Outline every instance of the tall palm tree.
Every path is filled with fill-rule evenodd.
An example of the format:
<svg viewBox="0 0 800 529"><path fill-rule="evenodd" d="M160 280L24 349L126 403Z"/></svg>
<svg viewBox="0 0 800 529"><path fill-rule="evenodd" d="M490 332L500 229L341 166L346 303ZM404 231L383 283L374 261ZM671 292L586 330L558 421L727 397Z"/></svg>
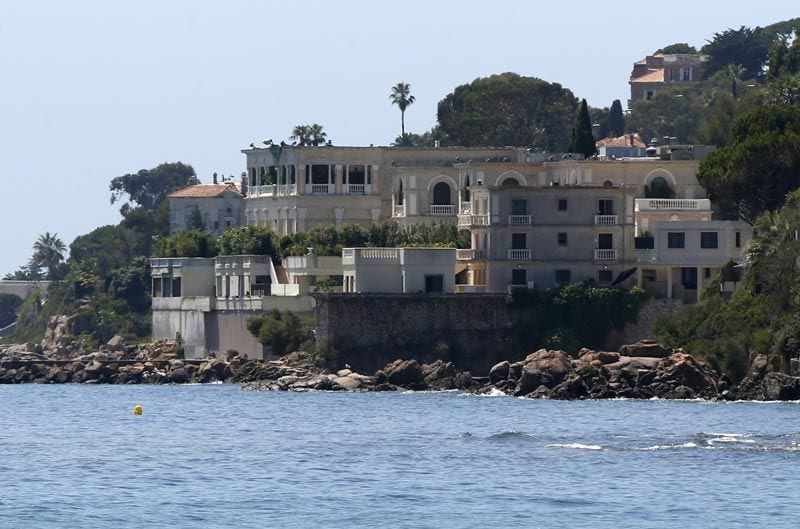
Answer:
<svg viewBox="0 0 800 529"><path fill-rule="evenodd" d="M327 135L323 130L323 126L315 123L310 125L298 125L294 127L292 134L289 139L293 141L296 141L299 146L318 146L326 142Z"/></svg>
<svg viewBox="0 0 800 529"><path fill-rule="evenodd" d="M410 85L407 83L400 82L391 88L391 92L390 96L391 104L396 104L399 108L401 112L401 135L404 141L405 139L404 116L406 108L415 102L415 96L410 94Z"/></svg>
<svg viewBox="0 0 800 529"><path fill-rule="evenodd" d="M58 238L56 233L52 234L46 232L37 239L33 246L34 252L32 258L32 262L38 266L47 268L48 272L48 278L53 277L55 269L64 258L63 256L66 250L65 244Z"/></svg>

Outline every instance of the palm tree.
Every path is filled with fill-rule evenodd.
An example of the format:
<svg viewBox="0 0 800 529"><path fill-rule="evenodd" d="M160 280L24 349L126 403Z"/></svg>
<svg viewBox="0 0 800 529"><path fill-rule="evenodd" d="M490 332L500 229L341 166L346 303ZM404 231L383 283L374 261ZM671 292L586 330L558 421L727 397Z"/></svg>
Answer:
<svg viewBox="0 0 800 529"><path fill-rule="evenodd" d="M59 263L64 259L63 255L66 250L64 243L58 238L56 233L52 234L46 232L37 239L33 246L34 254L33 252L32 261L36 266L48 268L48 278L52 278Z"/></svg>
<svg viewBox="0 0 800 529"><path fill-rule="evenodd" d="M323 130L323 126L315 123L311 125L298 125L294 127L292 134L289 139L295 142L300 146L318 146L326 142L327 135Z"/></svg>
<svg viewBox="0 0 800 529"><path fill-rule="evenodd" d="M410 85L407 83L400 82L391 88L391 92L390 96L391 104L396 104L399 108L401 112L401 136L405 141L404 115L406 108L415 102L415 97L410 94Z"/></svg>

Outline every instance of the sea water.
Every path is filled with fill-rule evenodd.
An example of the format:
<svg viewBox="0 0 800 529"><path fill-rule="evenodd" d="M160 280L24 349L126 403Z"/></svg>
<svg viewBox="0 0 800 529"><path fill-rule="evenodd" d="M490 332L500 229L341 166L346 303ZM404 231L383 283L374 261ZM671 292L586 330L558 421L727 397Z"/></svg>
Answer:
<svg viewBox="0 0 800 529"><path fill-rule="evenodd" d="M439 528L539 527L546 528L665 528L800 527L800 403L724 403L626 400L569 402L470 396L457 393L288 393L246 392L233 385L155 386L24 385L0 387L0 528L350 528L354 527ZM142 416L132 414L135 404L143 405Z"/></svg>

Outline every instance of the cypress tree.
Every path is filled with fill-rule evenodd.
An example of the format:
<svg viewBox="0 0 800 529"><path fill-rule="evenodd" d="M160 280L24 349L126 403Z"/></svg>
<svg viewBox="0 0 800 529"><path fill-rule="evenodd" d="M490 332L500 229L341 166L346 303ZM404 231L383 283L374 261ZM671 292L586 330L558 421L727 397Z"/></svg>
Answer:
<svg viewBox="0 0 800 529"><path fill-rule="evenodd" d="M586 100L582 99L579 111L577 115L576 121L570 135L570 139L569 152L583 154L587 158L595 155L597 151L593 134Z"/></svg>
<svg viewBox="0 0 800 529"><path fill-rule="evenodd" d="M608 130L613 132L614 137L621 137L625 132L625 120L620 101L618 100L614 100L610 108L608 126Z"/></svg>

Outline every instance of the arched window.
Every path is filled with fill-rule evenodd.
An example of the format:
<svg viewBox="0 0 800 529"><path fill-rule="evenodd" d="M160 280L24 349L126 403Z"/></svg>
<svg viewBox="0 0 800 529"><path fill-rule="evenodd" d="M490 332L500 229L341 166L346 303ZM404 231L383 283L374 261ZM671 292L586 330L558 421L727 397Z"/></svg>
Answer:
<svg viewBox="0 0 800 529"><path fill-rule="evenodd" d="M645 186L645 194L646 198L673 198L675 194L674 191L665 178L661 177L656 177L651 182L649 186Z"/></svg>
<svg viewBox="0 0 800 529"><path fill-rule="evenodd" d="M605 188L609 188L613 187L613 182L610 180L605 180L603 183L603 187Z"/></svg>
<svg viewBox="0 0 800 529"><path fill-rule="evenodd" d="M450 185L445 182L439 182L434 186L433 191L433 205L451 205L451 189Z"/></svg>
<svg viewBox="0 0 800 529"><path fill-rule="evenodd" d="M507 177L509 178L504 179L502 183L501 182L501 187L519 187L519 183L516 179L512 177Z"/></svg>

